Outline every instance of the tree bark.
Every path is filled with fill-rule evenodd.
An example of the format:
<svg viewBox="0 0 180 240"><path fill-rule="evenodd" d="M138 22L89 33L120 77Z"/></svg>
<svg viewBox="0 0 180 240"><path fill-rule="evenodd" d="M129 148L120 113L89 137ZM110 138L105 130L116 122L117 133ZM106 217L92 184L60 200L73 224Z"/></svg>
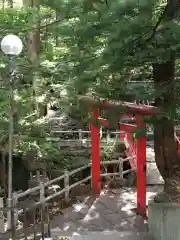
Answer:
<svg viewBox="0 0 180 240"><path fill-rule="evenodd" d="M158 168L165 182L164 192L159 194L155 198L155 202L179 202L180 198L180 160L178 155L177 146L174 135L174 127L173 114L175 114L175 81L174 77L175 67L175 59L173 58L164 63L157 63L153 65L153 70L154 84L156 92L155 100L155 104L158 108L162 109L163 112L167 111L167 116L165 116L155 124L154 129L154 140L155 160Z"/></svg>

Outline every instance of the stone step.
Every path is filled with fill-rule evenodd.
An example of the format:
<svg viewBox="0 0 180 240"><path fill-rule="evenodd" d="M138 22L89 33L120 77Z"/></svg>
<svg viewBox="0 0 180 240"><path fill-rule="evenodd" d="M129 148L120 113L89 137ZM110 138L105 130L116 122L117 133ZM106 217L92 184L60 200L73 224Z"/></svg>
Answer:
<svg viewBox="0 0 180 240"><path fill-rule="evenodd" d="M163 185L164 183L164 181L161 176L158 169L157 168L155 161L155 156L153 146L153 142L148 142L148 145L146 149L147 161L147 171L146 176L147 174L146 182L147 180L147 185Z"/></svg>
<svg viewBox="0 0 180 240"><path fill-rule="evenodd" d="M73 232L62 232L52 231L51 236L53 237L45 239L48 240L55 240L55 236L57 240L57 237L66 237L73 240L85 240L83 239L92 240L107 240L111 239L116 240L153 240L151 236L146 232L127 231L112 231L94 232L89 231Z"/></svg>
<svg viewBox="0 0 180 240"><path fill-rule="evenodd" d="M159 170L158 170L155 162L153 163L148 162L147 165L147 170L146 174L147 178L146 176L147 185L163 185L164 183L164 181L159 172Z"/></svg>

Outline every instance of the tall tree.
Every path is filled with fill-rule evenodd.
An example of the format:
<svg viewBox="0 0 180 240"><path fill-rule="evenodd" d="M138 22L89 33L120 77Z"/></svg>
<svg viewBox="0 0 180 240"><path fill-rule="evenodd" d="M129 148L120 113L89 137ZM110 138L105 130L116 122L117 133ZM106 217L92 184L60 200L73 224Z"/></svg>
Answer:
<svg viewBox="0 0 180 240"><path fill-rule="evenodd" d="M180 197L180 157L178 156L177 145L174 135L174 121L173 117L176 111L175 92L175 66L176 52L172 50L169 50L169 55L168 59L164 62L157 62L153 64L153 75L156 92L158 93L160 89L164 89L164 93L159 96L155 97L155 103L160 109L164 110L169 111L170 115L162 119L159 123L154 125L154 135L155 157L156 163L161 174L165 180L165 184L164 193L157 195L155 199L157 202L168 201L179 201ZM180 1L176 0L168 0L162 13L158 21L153 30L153 35L155 35L158 27L166 28L169 21L173 21L177 17L177 13L180 8Z"/></svg>

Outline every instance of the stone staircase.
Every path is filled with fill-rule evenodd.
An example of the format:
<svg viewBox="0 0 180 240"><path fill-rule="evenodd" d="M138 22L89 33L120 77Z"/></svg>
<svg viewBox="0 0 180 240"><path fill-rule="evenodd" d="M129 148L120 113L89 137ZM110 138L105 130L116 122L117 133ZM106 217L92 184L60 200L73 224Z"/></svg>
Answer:
<svg viewBox="0 0 180 240"><path fill-rule="evenodd" d="M91 149L90 134L88 133L83 134L83 138L81 142L79 139L78 128L78 123L72 119L66 116L62 117L56 114L55 118L53 117L49 118L51 119L49 123L51 126L54 137L59 138L58 142L60 149L66 153L66 157L70 159L75 168L88 164L91 157ZM147 154L147 185L160 184L165 184L156 166L154 159L154 150L153 137L153 133L149 133L147 137L147 150L146 148ZM116 160L120 157L125 157L124 146L123 142L119 142L113 151L111 158L112 160ZM102 158L103 160L104 145L101 141L101 148ZM134 120L124 119L123 122L128 123L134 123ZM71 130L71 132L65 133L61 133L57 130L67 131ZM54 171L55 175L59 176L59 171ZM86 130L89 131L88 127Z"/></svg>
<svg viewBox="0 0 180 240"><path fill-rule="evenodd" d="M147 174L146 182L147 180L147 185L163 185L164 183L164 181L161 176L158 169L157 168L154 157L155 157L154 152L154 145L153 141L147 141L146 153L147 157L147 171L146 176Z"/></svg>
<svg viewBox="0 0 180 240"><path fill-rule="evenodd" d="M57 240L63 238L64 240L68 239L77 240L85 240L83 239L92 240L108 239L119 240L153 240L148 231L147 221L142 218L135 213L132 208L136 207L136 188L128 188L124 188L118 189L115 191L109 191L105 193L102 192L100 195L95 198L89 197L82 202L73 205L67 209L63 210L61 216L56 216L51 223L51 238L46 240ZM147 200L152 199L157 192L161 191L161 187L147 187Z"/></svg>

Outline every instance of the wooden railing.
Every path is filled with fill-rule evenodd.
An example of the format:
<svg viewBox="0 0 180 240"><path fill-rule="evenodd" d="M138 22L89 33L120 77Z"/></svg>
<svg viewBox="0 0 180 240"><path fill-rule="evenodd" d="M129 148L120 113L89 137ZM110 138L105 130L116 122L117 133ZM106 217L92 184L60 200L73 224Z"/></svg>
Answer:
<svg viewBox="0 0 180 240"><path fill-rule="evenodd" d="M80 129L75 131L74 130L70 131L71 130L66 131L58 130L53 130L52 133L57 133L61 134L66 133L70 133L77 134L77 138L68 139L66 140L59 137L48 137L47 140L57 141L68 142L72 142L70 141L76 142L83 141L83 139L86 139L86 142L91 142L90 138L89 139L83 137L84 134L88 134L89 136L90 137L90 133L92 132L85 130ZM117 139L119 134L122 132L118 131L113 131L115 132L111 131L102 131L102 127L100 130L100 137L103 142L104 138L106 139L105 142L109 142L108 141L110 137L110 135L115 135L116 140Z"/></svg>
<svg viewBox="0 0 180 240"><path fill-rule="evenodd" d="M47 202L52 199L65 193L65 200L68 201L69 199L69 191L79 185L86 182L91 179L91 176L89 176L81 180L76 182L71 185L69 185L69 178L73 175L91 166L91 163L90 163L86 165L78 168L72 171L65 171L65 173L59 177L51 180L47 182L43 183L42 183L36 187L32 188L29 189L21 193L14 195L14 197L16 201L16 206L17 204L19 199L23 197L27 196L35 192L39 191L40 197L40 201L35 204L37 205L43 202ZM118 164L120 169L119 172L113 173L102 173L101 176L120 176L120 178L123 178L123 175L131 171L132 170L128 170L124 171L123 170L122 166L123 162L129 161L135 158L135 156L128 158L119 158L119 160L103 161L102 160L101 165ZM45 198L44 196L45 196L44 192L45 188L58 182L63 179L64 179L64 189L52 195ZM17 213L21 213L21 209L20 211Z"/></svg>
<svg viewBox="0 0 180 240"><path fill-rule="evenodd" d="M13 207L10 209L4 208L0 210L2 214L8 212L6 211L11 211L11 231L6 233L2 234L2 239L8 239L10 234L11 239L19 239L21 234L25 240L31 234L33 235L33 239L36 239L36 235L39 233L44 240L45 235L50 236L50 227L48 206L48 202L64 194L64 198L67 203L70 198L70 190L86 182L91 179L91 175L85 178L70 185L70 181L69 180L71 176L91 166L91 163L86 165L69 172L67 171L61 176L44 183L40 183L37 187L31 188L24 192L17 194L13 194ZM123 162L127 161L131 161L136 156L129 158L122 159L124 158L119 158L118 160L106 161L102 161L100 165L119 164L119 171L111 173L102 173L101 176L118 176L122 179L125 174L131 171L135 171L132 169L128 169L130 170L123 171ZM38 201L31 205L26 207L18 207L18 203L20 199L25 197L38 191L39 197L39 201ZM64 179L64 189L49 196L45 197L45 189L49 186L58 182ZM17 230L16 225L17 225L18 215L24 214L23 229ZM30 211L33 215L33 226L30 228L28 224L27 216ZM38 224L35 216L37 212L40 214L39 219L40 223Z"/></svg>
<svg viewBox="0 0 180 240"><path fill-rule="evenodd" d="M78 168L72 171L65 171L65 173L57 178L51 180L44 183L40 183L37 187L31 188L24 192L18 193L13 193L13 207L10 209L5 208L0 208L1 215L6 215L7 211L11 211L11 231L6 233L2 234L2 239L9 239L9 235L13 239L18 239L18 236L23 235L25 240L31 233L36 240L36 235L39 233L44 240L45 232L47 236L50 236L49 212L48 209L48 202L54 200L54 199L63 195L66 202L68 202L70 198L70 191L74 188L86 182L91 179L91 175L85 178L70 185L70 177L75 174L89 167L91 167L91 163L86 165ZM101 176L119 176L120 179L123 179L123 175L136 169L129 169L125 171L123 169L123 163L126 161L130 161L136 158L136 156L131 156L133 157L128 157L124 159L120 157L118 160L106 161L102 161L101 165L118 164L118 172L108 173L101 173ZM23 207L19 207L20 200L34 193L39 194L39 200L29 206ZM54 184L56 184L60 181L64 181L64 188L61 190L49 196L45 196L45 192L46 188ZM79 134L79 138L77 141L83 141L83 133L87 133L90 134L90 131L78 130L80 131L57 131L61 133L75 132ZM24 214L23 228L19 230L16 229L18 217L20 214ZM107 143L109 138L108 134L115 134L116 140L123 131L109 132L103 132L102 130L102 134L107 134ZM30 228L28 225L27 215L28 215L30 211L33 215L33 226ZM39 215L39 223L37 223L36 214L38 211Z"/></svg>

